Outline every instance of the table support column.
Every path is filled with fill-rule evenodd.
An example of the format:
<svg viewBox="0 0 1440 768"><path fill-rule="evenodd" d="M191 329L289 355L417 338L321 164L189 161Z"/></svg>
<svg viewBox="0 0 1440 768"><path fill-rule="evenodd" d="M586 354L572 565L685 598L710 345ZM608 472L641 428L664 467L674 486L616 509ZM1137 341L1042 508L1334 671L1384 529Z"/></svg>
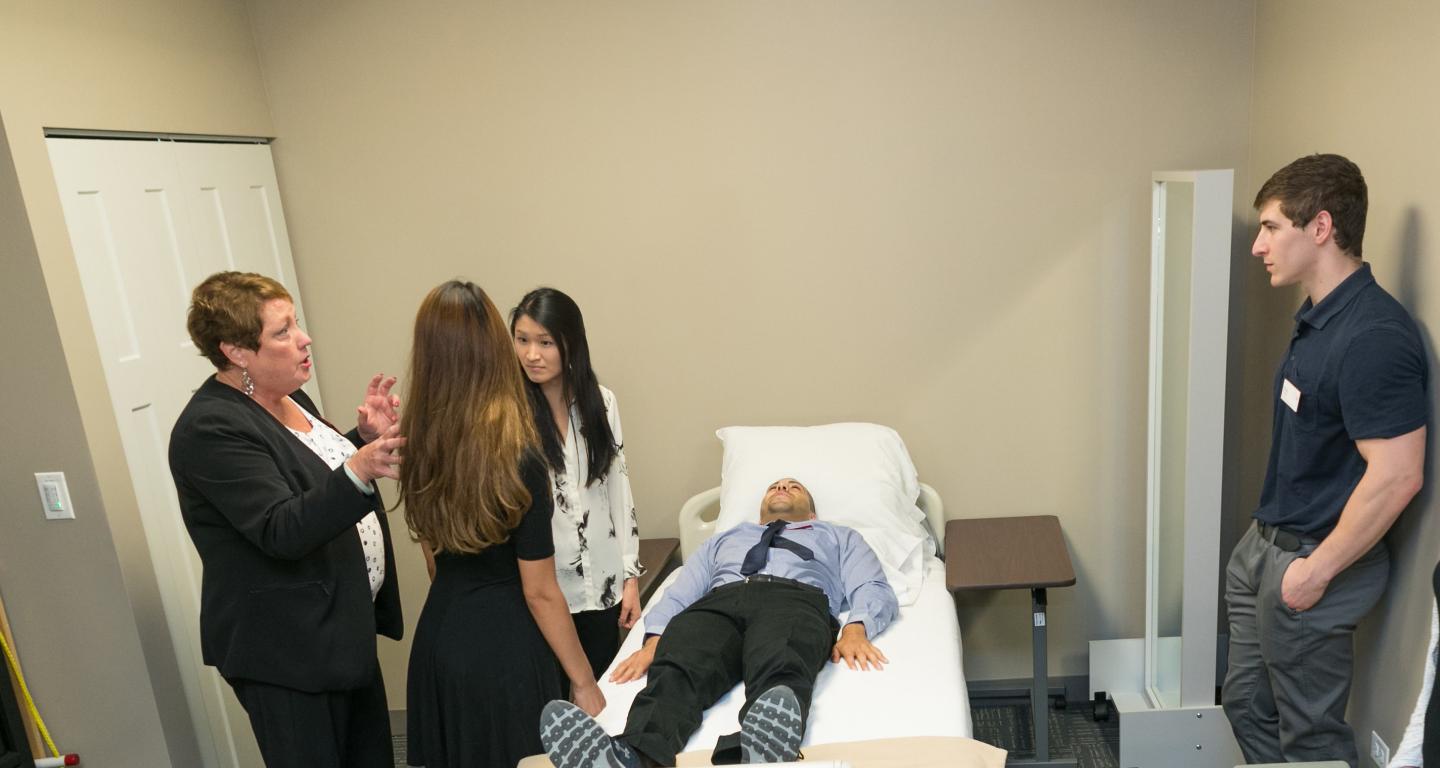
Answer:
<svg viewBox="0 0 1440 768"><path fill-rule="evenodd" d="M1047 597L1045 588L1032 589L1032 637L1033 655L1032 668L1033 672L1031 697L1035 747L1037 761L1049 761L1048 685L1047 636L1046 632L1047 618Z"/></svg>
<svg viewBox="0 0 1440 768"><path fill-rule="evenodd" d="M1047 615L1047 597L1045 588L1032 588L1032 621L1033 671L1031 695L1035 756L1033 761L1014 761L1013 765L1023 765L1029 768L1076 768L1078 761L1074 758L1050 759L1049 726Z"/></svg>

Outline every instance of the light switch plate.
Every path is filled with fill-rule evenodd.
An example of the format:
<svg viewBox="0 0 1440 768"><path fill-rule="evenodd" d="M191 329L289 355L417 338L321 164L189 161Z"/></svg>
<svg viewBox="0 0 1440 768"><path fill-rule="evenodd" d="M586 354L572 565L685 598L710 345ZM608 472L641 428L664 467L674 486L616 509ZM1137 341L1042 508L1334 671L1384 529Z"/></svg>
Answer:
<svg viewBox="0 0 1440 768"><path fill-rule="evenodd" d="M52 520L65 519L74 519L74 512L63 471L35 473L37 487L45 517Z"/></svg>

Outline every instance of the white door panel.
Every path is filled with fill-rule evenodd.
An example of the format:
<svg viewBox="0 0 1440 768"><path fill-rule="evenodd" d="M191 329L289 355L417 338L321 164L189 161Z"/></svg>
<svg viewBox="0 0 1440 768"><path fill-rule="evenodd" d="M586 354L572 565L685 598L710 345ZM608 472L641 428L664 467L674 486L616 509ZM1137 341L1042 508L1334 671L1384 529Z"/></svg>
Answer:
<svg viewBox="0 0 1440 768"><path fill-rule="evenodd" d="M294 298L297 319L304 325L304 307L299 292L269 146L256 144L171 143L184 196L194 245L191 258L198 271L186 289L186 303L190 289L206 276L222 270L255 272L274 277L288 288ZM323 409L315 377L303 389Z"/></svg>
<svg viewBox="0 0 1440 768"><path fill-rule="evenodd" d="M293 275L287 274L279 259L275 242L270 236L268 212L264 210L263 192L267 186L273 186L273 175L258 177L248 165L252 151L268 153L268 148L260 145L221 145L218 149L205 145L179 145L176 152L183 158L181 176L188 194L192 196L197 249L215 269L235 269L274 275L288 285ZM232 184L223 187L216 184L216 178L227 178Z"/></svg>
<svg viewBox="0 0 1440 768"><path fill-rule="evenodd" d="M189 340L184 321L191 289L211 273L228 269L265 273L285 284L302 310L268 146L53 138L47 140L79 270L162 599L162 604L205 767L227 768L262 764L248 721L229 688L214 670L202 664L199 637L200 564L181 519L167 458L169 432L194 390L214 369ZM314 378L306 390L315 397Z"/></svg>

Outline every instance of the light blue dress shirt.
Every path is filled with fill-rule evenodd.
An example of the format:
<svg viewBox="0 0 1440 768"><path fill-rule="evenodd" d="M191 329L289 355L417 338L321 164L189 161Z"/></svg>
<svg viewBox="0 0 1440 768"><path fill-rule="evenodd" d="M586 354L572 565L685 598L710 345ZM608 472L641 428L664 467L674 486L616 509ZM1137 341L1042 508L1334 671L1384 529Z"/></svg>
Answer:
<svg viewBox="0 0 1440 768"><path fill-rule="evenodd" d="M857 532L847 527L813 520L788 524L781 536L809 548L815 555L809 562L787 549L772 546L766 566L760 572L817 587L827 595L831 615L837 617L848 605L850 612L848 623L863 622L868 639L876 637L894 620L898 610L898 601L874 552ZM661 634L672 619L687 607L718 587L745 579L740 572L745 555L759 540L765 528L757 523L742 523L705 541L697 551L688 558L674 581L647 615L645 625L647 634Z"/></svg>

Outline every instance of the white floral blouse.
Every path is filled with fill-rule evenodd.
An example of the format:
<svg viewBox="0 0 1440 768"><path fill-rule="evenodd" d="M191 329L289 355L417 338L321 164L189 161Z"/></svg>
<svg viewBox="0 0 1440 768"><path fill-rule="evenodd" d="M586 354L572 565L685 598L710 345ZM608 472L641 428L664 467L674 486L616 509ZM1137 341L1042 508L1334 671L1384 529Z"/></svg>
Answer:
<svg viewBox="0 0 1440 768"><path fill-rule="evenodd" d="M620 604L624 579L639 576L641 572L638 556L639 530L623 447L622 429L615 395L602 385L600 389L612 433L619 448L605 476L587 486L588 460L587 444L581 431L578 409L572 402L568 427L562 446L565 462L565 472L549 471L554 504L552 522L557 578L571 612L601 610Z"/></svg>
<svg viewBox="0 0 1440 768"><path fill-rule="evenodd" d="M348 439L297 405L310 423L311 429L307 432L289 429L295 436L325 462L333 471L355 453L356 449ZM386 568L383 535L376 513L371 511L356 525L363 549L372 599L376 597L386 575Z"/></svg>

